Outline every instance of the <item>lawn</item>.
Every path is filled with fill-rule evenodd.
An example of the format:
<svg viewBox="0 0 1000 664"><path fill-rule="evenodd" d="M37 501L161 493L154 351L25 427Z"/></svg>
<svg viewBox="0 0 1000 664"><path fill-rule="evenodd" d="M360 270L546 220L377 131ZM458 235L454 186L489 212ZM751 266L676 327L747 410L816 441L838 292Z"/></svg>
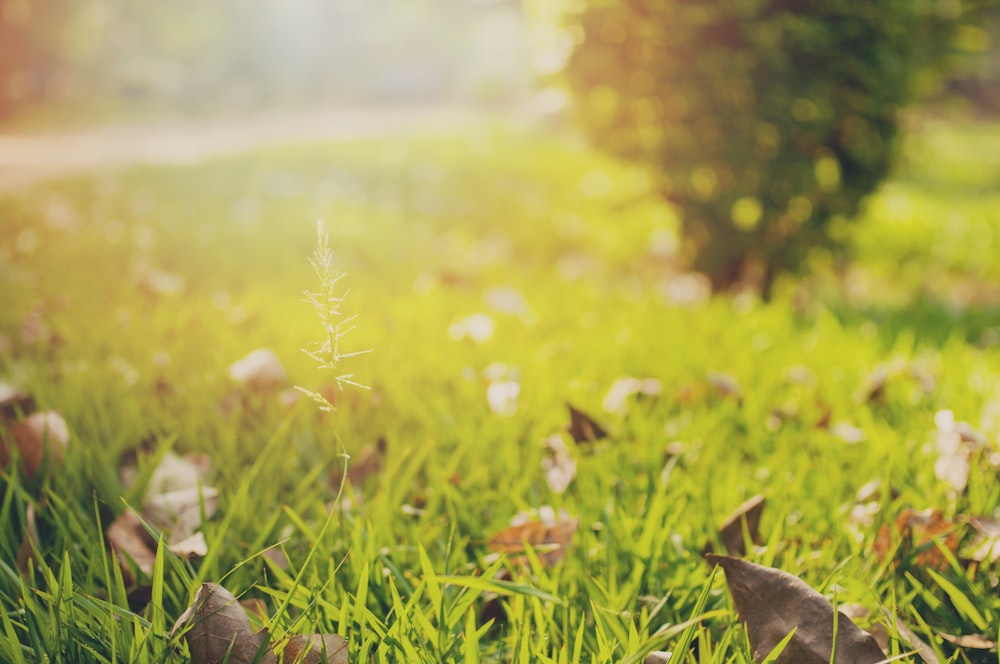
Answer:
<svg viewBox="0 0 1000 664"><path fill-rule="evenodd" d="M1000 126L921 119L915 126L897 175L874 196L853 232L859 261L844 269L818 255L813 278L780 284L770 304L750 294L705 298L699 281L674 272L677 217L651 197L644 174L594 154L571 136L493 124L469 133L288 146L183 168L138 168L61 181L0 199L0 377L64 416L71 435L63 461L29 479L10 464L1 477L0 658L5 661L182 662L191 658L182 629L170 630L204 582L219 583L243 600L259 599L251 625L267 628L277 651L295 634L328 633L347 636L351 662L642 662L650 651L674 651L672 662L750 662L754 655L722 574L705 563L705 545L724 550L719 528L734 508L760 494L766 502L745 558L795 575L839 605L858 604L870 611L857 624L875 630L889 612L927 643L936 661L997 662L999 547L982 546L1000 502ZM162 460L193 453L212 462L201 482L217 491L217 511L204 491L193 507L206 550L173 552L167 528L147 564L108 551L115 520L133 506L145 519ZM307 260L317 244L316 219L323 219L347 295L340 310L354 319L341 351L371 350L324 371L304 352L326 335L302 292L320 287ZM237 384L227 368L257 348L271 348L293 384L334 396L337 410L325 413L297 393ZM908 653L914 643L888 622L888 653ZM569 405L593 419L571 428ZM370 389L334 386L343 373ZM536 524L509 531L513 518Z"/></svg>

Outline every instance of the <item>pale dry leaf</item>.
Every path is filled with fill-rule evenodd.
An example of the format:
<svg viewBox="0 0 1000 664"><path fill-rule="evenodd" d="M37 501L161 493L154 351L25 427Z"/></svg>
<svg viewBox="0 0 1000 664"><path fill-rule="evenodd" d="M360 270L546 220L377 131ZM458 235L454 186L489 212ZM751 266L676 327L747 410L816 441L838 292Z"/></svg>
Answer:
<svg viewBox="0 0 1000 664"><path fill-rule="evenodd" d="M971 468L971 455L972 451L968 442L964 439L951 410L943 410L936 413L934 417L936 429L936 446L937 456L934 467L936 477L947 484L955 494L962 494L966 489Z"/></svg>
<svg viewBox="0 0 1000 664"><path fill-rule="evenodd" d="M146 497L188 489L195 489L206 483L211 472L212 464L211 460L207 455L199 454L188 454L181 456L171 452L167 452L163 456L150 477L146 490Z"/></svg>
<svg viewBox="0 0 1000 664"><path fill-rule="evenodd" d="M348 664L348 641L344 637L334 634L312 634L310 635L298 635L291 637L285 647L283 655L283 662L290 664L294 663L303 664Z"/></svg>
<svg viewBox="0 0 1000 664"><path fill-rule="evenodd" d="M193 557L205 557L208 553L208 546L203 533L199 531L181 540L168 544L168 549L180 558L187 560Z"/></svg>
<svg viewBox="0 0 1000 664"><path fill-rule="evenodd" d="M576 475L577 465L565 444L562 435L554 434L545 441L546 454L541 461L541 467L546 479L546 483L555 494L560 495L564 493Z"/></svg>
<svg viewBox="0 0 1000 664"><path fill-rule="evenodd" d="M972 517L968 520L976 532L976 536L971 546L973 550L964 558L979 563L994 563L1000 561L1000 519L993 517Z"/></svg>
<svg viewBox="0 0 1000 664"><path fill-rule="evenodd" d="M171 631L171 636L183 630L191 656L191 664L238 664L276 664L277 660L270 648L267 631L254 632L245 609L230 592L220 585L212 583L202 583L191 605L177 620Z"/></svg>
<svg viewBox="0 0 1000 664"><path fill-rule="evenodd" d="M275 352L268 348L258 348L229 366L228 373L231 379L242 389L265 394L271 394L289 386L287 373L283 365Z"/></svg>
<svg viewBox="0 0 1000 664"><path fill-rule="evenodd" d="M200 529L202 522L202 503L204 503L204 518L211 518L217 510L219 501L218 491L212 487L195 487L153 495L148 495L143 503L143 515L148 522L161 529L170 531L170 541L180 541L190 536Z"/></svg>
<svg viewBox="0 0 1000 664"><path fill-rule="evenodd" d="M653 651L648 654L644 660L644 664L667 664L671 661L672 653L669 651Z"/></svg>
<svg viewBox="0 0 1000 664"><path fill-rule="evenodd" d="M878 664L884 660L884 655L873 638L859 628L846 616L837 612L829 601L797 577L781 570L762 566L727 556L707 554L708 561L723 568L734 606L744 622L756 662L761 663L770 652L794 630L794 634L774 664L830 664L836 633L836 656L832 664Z"/></svg>
<svg viewBox="0 0 1000 664"><path fill-rule="evenodd" d="M133 565L146 577L152 576L156 555L156 543L145 529L137 514L132 509L127 509L112 522L106 532L106 540L122 566L122 569L127 571Z"/></svg>
<svg viewBox="0 0 1000 664"><path fill-rule="evenodd" d="M517 414L518 402L521 391L521 386L517 381L509 380L504 380L489 383L487 387L487 402L491 412L501 417L509 417Z"/></svg>
<svg viewBox="0 0 1000 664"><path fill-rule="evenodd" d="M17 553L17 568L25 578L27 578L31 567L35 559L35 552L38 548L38 538L36 522L36 511L34 503L28 502L25 514L25 532Z"/></svg>
<svg viewBox="0 0 1000 664"><path fill-rule="evenodd" d="M652 397L659 396L662 392L662 383L656 378L639 378L631 376L623 376L614 381L604 399L602 404L605 411L614 414L622 415L626 413L630 402L634 397L641 396Z"/></svg>

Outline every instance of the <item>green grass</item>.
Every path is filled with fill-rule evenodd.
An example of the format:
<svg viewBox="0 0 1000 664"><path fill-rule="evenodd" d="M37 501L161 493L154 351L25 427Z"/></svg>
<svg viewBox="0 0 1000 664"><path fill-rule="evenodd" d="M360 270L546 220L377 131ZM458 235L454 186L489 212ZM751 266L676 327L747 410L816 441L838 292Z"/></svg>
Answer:
<svg viewBox="0 0 1000 664"><path fill-rule="evenodd" d="M142 168L55 183L0 200L0 332L11 342L1 373L66 417L74 437L65 464L39 487L24 487L12 471L3 475L0 554L0 660L9 661L181 662L187 648L167 633L201 581L221 582L236 595L266 599L272 636L327 631L350 637L352 661L640 662L650 650L694 650L688 662L744 662L752 659L722 581L702 561L701 550L729 511L755 493L767 495L760 548L750 558L792 572L839 601L894 609L943 654L954 650L935 633L997 635L1000 624L995 567L967 570L957 564L934 577L904 562L899 568L871 553L878 523L891 523L904 507L941 509L950 517L993 514L1000 506L997 469L978 457L966 493L956 497L934 476L934 412L947 408L985 433L995 449L1000 431L1000 296L998 165L1000 130L933 124L916 135L901 173L874 198L856 236L860 261L845 277L827 273L781 288L770 305L742 295L680 307L662 295L671 265L650 250L675 236L673 212L646 197L643 176L561 139L509 128L484 128L480 133L288 147L182 169ZM132 613L121 572L102 544L104 528L127 504L140 504L143 486L122 490L118 458L145 442L147 470L164 450L206 452L215 463L221 510L203 525L209 556L187 564L161 549L151 591L160 600ZM299 349L324 336L301 291L317 286L307 261L322 216L350 292L343 309L360 317L347 342L375 352L350 360L347 369L373 390L344 392L336 413L320 414L312 403L226 413L227 365L258 346L274 348L295 384L315 389L328 380ZM566 510L581 523L564 562L498 582L486 542L518 512L548 505ZM564 495L552 494L541 469L545 438L565 428L567 401L594 415L613 435L595 446L569 444L579 471ZM340 497L327 478L381 436L387 441L382 471ZM603 412L601 402L614 380L624 375L658 378L662 396L634 402L624 415ZM857 489L876 478L896 489L869 529L851 529L848 516ZM522 387L515 415L500 417L488 408L486 371L499 362ZM24 579L14 565L29 503L40 503L38 567ZM449 337L451 324L479 311L495 319L494 337L483 343ZM529 308L518 315L494 312L483 298L494 287L517 290ZM862 428L866 440L851 446L814 424L824 414ZM165 293L142 286L152 267L183 278L181 292ZM721 397L706 382L710 372L724 372L740 383L743 400ZM24 343L21 328L33 311L59 342ZM881 366L890 373L881 400L862 399L868 376ZM491 595L500 595L503 619L488 625L481 613ZM261 553L276 545L291 563L283 570Z"/></svg>

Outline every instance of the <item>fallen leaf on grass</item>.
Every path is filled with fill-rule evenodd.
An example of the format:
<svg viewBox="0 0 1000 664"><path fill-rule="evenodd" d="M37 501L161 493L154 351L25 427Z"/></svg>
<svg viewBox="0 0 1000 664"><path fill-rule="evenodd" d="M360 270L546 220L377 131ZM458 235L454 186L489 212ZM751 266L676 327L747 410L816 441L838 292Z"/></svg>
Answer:
<svg viewBox="0 0 1000 664"><path fill-rule="evenodd" d="M941 632L935 632L945 641L962 649L978 650L982 650L994 652L998 649L998 643L981 635L953 635Z"/></svg>
<svg viewBox="0 0 1000 664"><path fill-rule="evenodd" d="M644 660L644 664L669 664L672 655L671 651L653 651L648 654Z"/></svg>
<svg viewBox="0 0 1000 664"><path fill-rule="evenodd" d="M541 467L549 487L557 495L564 493L576 475L577 465L565 444L561 434L554 434L545 440L546 456L541 459Z"/></svg>
<svg viewBox="0 0 1000 664"><path fill-rule="evenodd" d="M333 634L314 634L312 635L297 635L292 637L285 646L283 654L283 661L288 663L295 662L302 664L348 664L348 642L344 637Z"/></svg>
<svg viewBox="0 0 1000 664"><path fill-rule="evenodd" d="M968 521L976 531L976 536L972 544L972 550L963 558L979 563L994 563L1000 560L1000 519L985 517L973 517Z"/></svg>
<svg viewBox="0 0 1000 664"><path fill-rule="evenodd" d="M16 558L17 569L27 578L32 564L35 560L34 556L35 552L38 548L38 538L36 522L36 511L33 503L28 502L25 514L25 532L17 553L17 560Z"/></svg>
<svg viewBox="0 0 1000 664"><path fill-rule="evenodd" d="M251 664L255 662L262 664L276 664L277 660L270 648L267 630L254 632L246 611L229 591L217 584L203 583L196 594L193 603L177 620L171 631L172 636L183 628L193 664Z"/></svg>
<svg viewBox="0 0 1000 664"><path fill-rule="evenodd" d="M983 447L986 440L966 423L956 421L951 410L943 410L936 413L934 417L936 432L936 450L938 455L934 467L937 478L947 483L956 494L963 494L968 484L973 452Z"/></svg>
<svg viewBox="0 0 1000 664"><path fill-rule="evenodd" d="M24 392L5 382L0 381L0 423L12 421L30 414L35 408L35 401L32 396Z"/></svg>
<svg viewBox="0 0 1000 664"><path fill-rule="evenodd" d="M528 559L524 553L530 546L544 566L553 566L564 558L578 525L578 520L569 516L565 510L556 511L547 505L538 510L537 514L520 514L512 520L512 525L494 534L488 542L489 549L497 553L518 554L510 558L511 564L526 565Z"/></svg>
<svg viewBox="0 0 1000 664"><path fill-rule="evenodd" d="M360 452L350 458L347 464L346 478L351 485L357 488L369 477L379 474L383 467L383 462L387 449L387 439L383 436L379 436L375 444L366 445ZM335 490L339 488L345 476L342 468L338 465L329 472L328 477L330 484Z"/></svg>
<svg viewBox="0 0 1000 664"><path fill-rule="evenodd" d="M710 372L706 377L708 382L716 391L721 396L732 399L738 404L742 403L743 393L738 381L732 376L728 374L720 372Z"/></svg>
<svg viewBox="0 0 1000 664"><path fill-rule="evenodd" d="M274 393L288 386L288 379L286 371L277 355L273 350L266 348L258 348L229 366L228 371L229 376L240 388L265 394Z"/></svg>
<svg viewBox="0 0 1000 664"><path fill-rule="evenodd" d="M926 664L943 664L931 647L921 639L904 623L896 616L884 608L882 612L884 620L872 624L867 631L876 641L883 653L888 653L890 644L890 631L887 625L891 625L893 631L903 643L917 653ZM857 604L846 604L839 607L840 611L853 620L869 618L870 614L867 608Z"/></svg>
<svg viewBox="0 0 1000 664"><path fill-rule="evenodd" d="M836 656L833 664L877 664L885 658L874 639L855 625L847 616L837 612L829 601L798 578L786 572L722 555L707 554L708 561L723 568L735 608L744 622L756 662L760 662L794 630L781 655L773 661L777 664L830 664L836 633Z"/></svg>
<svg viewBox="0 0 1000 664"><path fill-rule="evenodd" d="M750 537L751 543L760 545L759 525L765 502L765 497L761 495L756 495L746 501L736 508L725 520L719 530L719 539L728 554L734 556L745 556L747 549L747 543L744 536L745 531ZM712 544L710 541L705 548L706 553L712 551Z"/></svg>
<svg viewBox="0 0 1000 664"><path fill-rule="evenodd" d="M873 547L880 559L884 560L895 550L894 565L898 567L903 560L911 560L918 568L928 568L940 571L947 569L951 563L939 547L938 543L952 554L956 554L960 538L957 523L947 520L939 510L927 510L922 512L906 509L900 513L892 527L884 523L878 530ZM901 544L896 548L893 541L898 538Z"/></svg>
<svg viewBox="0 0 1000 664"><path fill-rule="evenodd" d="M655 378L638 378L631 376L624 376L614 381L603 401L603 407L606 412L622 415L627 411L630 400L634 397L655 397L660 395L662 391L662 382Z"/></svg>
<svg viewBox="0 0 1000 664"><path fill-rule="evenodd" d="M0 440L0 467L5 467L12 461L15 448L26 477L32 480L47 461L49 467L62 462L63 452L68 445L70 438L68 428L64 419L56 411L39 411L31 414L21 421L11 426Z"/></svg>
<svg viewBox="0 0 1000 664"><path fill-rule="evenodd" d="M592 443L607 437L608 435L607 431L596 422L593 418L569 404L566 404L570 415L570 422L567 426L567 431L576 443Z"/></svg>
<svg viewBox="0 0 1000 664"><path fill-rule="evenodd" d="M106 534L106 540L119 561L127 581L130 585L138 580L131 571L133 566L146 577L152 576L155 562L156 543L145 529L138 516L133 510L129 509L124 512L115 519L108 528Z"/></svg>
<svg viewBox="0 0 1000 664"><path fill-rule="evenodd" d="M502 380L504 381L491 382L487 387L487 402L491 412L502 417L507 417L515 415L517 411L518 401L521 392L521 388L518 382L511 380Z"/></svg>
<svg viewBox="0 0 1000 664"><path fill-rule="evenodd" d="M169 542L176 542L190 537L201 527L203 512L206 519L212 517L218 508L219 496L218 491L212 487L196 487L147 496L143 503L143 515L150 523L158 528L170 532Z"/></svg>

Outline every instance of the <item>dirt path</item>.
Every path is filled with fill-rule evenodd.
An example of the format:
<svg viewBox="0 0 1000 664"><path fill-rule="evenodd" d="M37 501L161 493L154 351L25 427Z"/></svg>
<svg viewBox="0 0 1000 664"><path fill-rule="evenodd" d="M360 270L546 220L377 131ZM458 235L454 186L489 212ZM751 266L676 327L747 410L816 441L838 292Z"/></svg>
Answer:
<svg viewBox="0 0 1000 664"><path fill-rule="evenodd" d="M337 140L414 132L459 129L482 117L484 113L465 108L436 106L357 109L335 109L269 113L223 120L165 122L104 128L40 132L0 133L0 194L12 192L44 181L103 168L145 164L182 165L284 143Z"/></svg>

